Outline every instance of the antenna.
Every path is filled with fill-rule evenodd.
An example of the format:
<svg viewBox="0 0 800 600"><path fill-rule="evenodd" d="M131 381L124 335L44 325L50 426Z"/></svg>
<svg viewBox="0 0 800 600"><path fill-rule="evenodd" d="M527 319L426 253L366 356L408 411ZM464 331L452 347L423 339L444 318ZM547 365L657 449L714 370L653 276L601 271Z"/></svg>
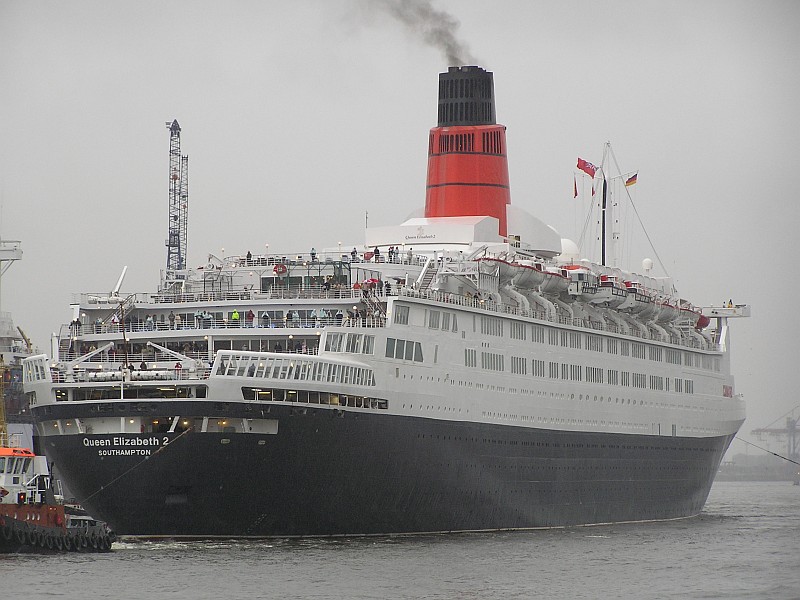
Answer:
<svg viewBox="0 0 800 600"><path fill-rule="evenodd" d="M180 135L181 129L176 119L171 123L167 122L166 125L170 132L169 173L169 193L168 238L165 244L167 248L167 271L175 272L186 268L188 208L188 156L182 156L180 146Z"/></svg>

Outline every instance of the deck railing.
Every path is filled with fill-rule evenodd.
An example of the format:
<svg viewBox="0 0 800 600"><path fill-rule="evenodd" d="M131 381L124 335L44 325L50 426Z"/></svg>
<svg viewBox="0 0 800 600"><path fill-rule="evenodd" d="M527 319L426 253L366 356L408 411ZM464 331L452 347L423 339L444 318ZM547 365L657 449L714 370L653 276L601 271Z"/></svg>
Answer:
<svg viewBox="0 0 800 600"><path fill-rule="evenodd" d="M139 321L125 323L125 333L137 332L209 330L247 330L282 329L291 330L320 329L330 326L359 327L385 327L386 323L385 317L368 315L364 317L352 317L344 313L339 316L294 318L290 315L283 319L259 318L248 321L243 315L237 320L213 318L198 316L191 323L182 322L178 325L165 321ZM98 334L122 334L122 328L120 324L97 323L88 325L72 323L61 326L61 338Z"/></svg>

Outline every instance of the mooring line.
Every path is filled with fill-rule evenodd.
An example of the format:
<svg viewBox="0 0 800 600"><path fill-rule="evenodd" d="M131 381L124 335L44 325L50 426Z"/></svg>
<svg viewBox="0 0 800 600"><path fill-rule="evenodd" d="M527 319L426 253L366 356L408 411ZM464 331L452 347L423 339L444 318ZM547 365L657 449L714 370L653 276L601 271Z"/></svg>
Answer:
<svg viewBox="0 0 800 600"><path fill-rule="evenodd" d="M800 462L794 460L790 458L771 451L746 440L735 435L735 439L736 439L775 456L782 459L794 464L800 465Z"/></svg>

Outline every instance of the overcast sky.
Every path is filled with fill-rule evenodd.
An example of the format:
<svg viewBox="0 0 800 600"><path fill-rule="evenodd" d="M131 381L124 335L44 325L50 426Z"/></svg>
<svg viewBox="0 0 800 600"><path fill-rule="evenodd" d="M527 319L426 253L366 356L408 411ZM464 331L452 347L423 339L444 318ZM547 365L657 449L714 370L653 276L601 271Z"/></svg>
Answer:
<svg viewBox="0 0 800 600"><path fill-rule="evenodd" d="M182 127L182 151L189 156L189 265L205 264L208 252L261 253L268 242L272 251L300 252L363 240L364 214L374 226L396 224L424 203L427 135L436 122L437 77L449 64L445 54L409 28L382 3L353 0L138 2L0 0L0 235L23 243L24 258L2 278L2 306L45 352L50 333L67 321L73 292L109 292L126 264L129 268L122 292L154 292L166 260L168 192L168 122L177 117ZM455 18L455 40L476 63L494 72L498 122L506 124L513 203L540 217L566 237L579 238L587 201L571 197L577 156L599 164L604 143L610 140L622 170L640 173L632 196L658 254L682 296L701 306L731 299L752 304L754 318L733 322L733 361L737 392L745 394L749 416L741 436L778 418L800 403L794 376L800 327L791 307L799 292L794 243L800 223L800 187L795 183L800 127L797 96L800 89L800 2L695 1L575 2L438 0L431 6ZM643 256L630 256L630 268L637 269Z"/></svg>

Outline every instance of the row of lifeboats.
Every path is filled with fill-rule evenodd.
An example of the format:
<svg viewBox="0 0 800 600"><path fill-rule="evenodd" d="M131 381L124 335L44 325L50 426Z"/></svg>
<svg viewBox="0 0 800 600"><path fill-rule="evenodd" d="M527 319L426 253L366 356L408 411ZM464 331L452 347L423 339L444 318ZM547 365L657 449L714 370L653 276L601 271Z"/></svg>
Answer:
<svg viewBox="0 0 800 600"><path fill-rule="evenodd" d="M568 302L582 302L602 308L610 308L634 316L640 321L661 324L692 323L697 329L705 326L699 310L688 302L672 296L672 285L669 279L638 275L584 261L578 263L560 264L526 260L511 261L495 257L482 257L476 260L482 273L497 275L499 289L510 285L520 292L531 292Z"/></svg>

